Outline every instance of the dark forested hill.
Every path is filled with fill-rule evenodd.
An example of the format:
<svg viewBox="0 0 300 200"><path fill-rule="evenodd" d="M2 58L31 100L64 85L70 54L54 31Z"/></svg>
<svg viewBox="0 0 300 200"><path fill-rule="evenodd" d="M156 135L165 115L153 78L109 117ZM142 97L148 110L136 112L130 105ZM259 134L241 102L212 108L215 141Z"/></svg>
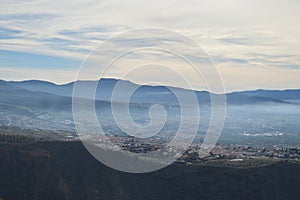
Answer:
<svg viewBox="0 0 300 200"><path fill-rule="evenodd" d="M125 200L155 200L159 199L168 200L180 199L187 200L213 200L217 199L230 200L277 199L275 200L298 199L300 192L299 188L300 182L300 164L282 161L267 166L252 168L238 168L197 165L174 165L153 173L141 174L130 174L118 172L103 165L91 157L80 142L35 142L26 144L14 144L4 143L0 144L0 199L9 200L22 200L26 199L45 200L74 200L78 199Z"/></svg>

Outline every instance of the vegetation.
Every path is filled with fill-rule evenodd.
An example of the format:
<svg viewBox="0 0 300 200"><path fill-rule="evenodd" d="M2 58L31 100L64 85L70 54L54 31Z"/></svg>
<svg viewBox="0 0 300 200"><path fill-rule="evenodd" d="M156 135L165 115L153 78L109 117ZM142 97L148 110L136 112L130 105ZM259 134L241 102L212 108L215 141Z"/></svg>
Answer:
<svg viewBox="0 0 300 200"><path fill-rule="evenodd" d="M0 196L5 199L24 200L22 199L61 200L91 199L112 200L118 199L127 200L148 200L167 199L207 200L216 199L229 200L277 199L287 199L291 200L296 199L300 196L300 164L284 161L272 162L267 165L259 165L251 168L224 166L220 163L212 163L192 165L181 165L175 164L154 173L140 174L129 174L116 171L103 165L90 155L80 142L50 142L44 141L25 144L5 143L0 144ZM252 160L247 161L250 165Z"/></svg>
<svg viewBox="0 0 300 200"><path fill-rule="evenodd" d="M42 139L34 137L22 135L16 135L4 134L0 133L0 142L17 143L25 143L39 141Z"/></svg>
<svg viewBox="0 0 300 200"><path fill-rule="evenodd" d="M39 140L48 141L55 141L59 140L64 139L69 135L74 135L74 133L72 133L61 131L54 131L40 130L24 129L19 127L13 126L0 126L0 135L2 135L2 140L0 137L0 142L5 140L3 139L7 138L5 142L11 142L15 141L16 142L23 142L22 138L26 141L24 142L33 141L41 141Z"/></svg>

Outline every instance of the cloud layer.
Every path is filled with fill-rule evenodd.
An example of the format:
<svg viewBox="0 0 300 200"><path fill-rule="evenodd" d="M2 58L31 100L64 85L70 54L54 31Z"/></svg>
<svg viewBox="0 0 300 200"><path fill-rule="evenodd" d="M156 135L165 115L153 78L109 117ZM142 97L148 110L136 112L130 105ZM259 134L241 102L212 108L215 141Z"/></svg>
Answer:
<svg viewBox="0 0 300 200"><path fill-rule="evenodd" d="M0 48L2 52L0 64L1 78L6 79L28 79L33 78L44 79L60 83L68 82L75 79L77 70L90 51L96 47L99 43L120 32L141 27L161 27L178 31L190 37L200 44L211 56L224 78L226 89L230 91L235 90L262 88L297 88L300 84L299 78L300 72L300 41L298 37L300 33L299 21L300 17L300 2L296 0L279 1L263 0L246 1L234 0L219 1L215 0L201 0L177 1L173 0L144 2L136 0L118 1L81 1L77 0L68 1L32 0L27 1L15 0L3 0L0 9ZM36 57L29 56L25 59L27 54L34 55ZM71 60L69 62L61 61L61 59ZM51 58L58 58L57 63ZM124 40L124 44L132 42ZM113 47L107 51L115 51ZM116 77L118 77L118 72L114 72ZM67 70L69 75L64 76ZM174 78L174 85L177 84ZM47 70L52 72L47 74Z"/></svg>

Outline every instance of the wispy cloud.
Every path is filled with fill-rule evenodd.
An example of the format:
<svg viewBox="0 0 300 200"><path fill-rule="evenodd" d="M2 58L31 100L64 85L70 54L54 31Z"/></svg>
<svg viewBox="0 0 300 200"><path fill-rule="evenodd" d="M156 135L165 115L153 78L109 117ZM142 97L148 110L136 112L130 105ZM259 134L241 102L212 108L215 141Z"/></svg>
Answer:
<svg viewBox="0 0 300 200"><path fill-rule="evenodd" d="M282 87L289 87L299 85L299 81L293 74L300 69L300 42L298 38L300 34L299 20L300 16L299 10L300 4L298 0L277 1L267 0L242 1L238 0L200 0L178 1L174 0L160 1L155 0L147 4L142 1L135 0L121 1L97 1L93 0L83 1L79 0L54 2L49 0L31 0L27 1L15 0L2 0L0 10L0 49L9 53L2 54L3 60L0 61L0 70L5 69L6 73L1 73L1 78L11 79L13 73L19 70L23 60L23 68L27 68L28 72L22 71L24 78L31 76L29 72L35 66L39 66L42 71L50 68L60 70L69 69L70 65L76 65L73 69L78 69L78 64L101 42L115 34L130 29L142 27L162 27L176 30L189 36L202 45L211 56L222 72L225 80L232 84L228 77L239 80L244 72L255 70L269 71L271 75L275 71L284 71L285 76L289 78L289 84L282 83ZM241 87L245 87L247 83L253 87L271 87L275 82L275 78L265 77L271 83L245 82ZM57 74L49 73L48 77L41 76L51 81L61 82L64 73ZM47 63L50 59L46 59L45 56L57 58L58 62L65 59L69 62L63 62L59 65L53 61ZM138 39L124 39L123 44L134 43L138 44ZM121 48L112 45L107 51L115 51L115 48ZM34 59L30 56L22 56L26 54L36 55ZM179 42L170 40L164 43ZM114 76L118 76L118 72L114 71ZM46 60L42 65L39 60ZM10 68L12 73L7 73ZM230 88L239 88L238 86Z"/></svg>

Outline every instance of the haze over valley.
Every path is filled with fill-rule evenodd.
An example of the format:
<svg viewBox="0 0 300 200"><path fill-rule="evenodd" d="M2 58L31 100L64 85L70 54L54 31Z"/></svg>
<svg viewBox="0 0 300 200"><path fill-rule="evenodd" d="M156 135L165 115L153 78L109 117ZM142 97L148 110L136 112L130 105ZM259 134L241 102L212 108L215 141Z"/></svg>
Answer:
<svg viewBox="0 0 300 200"><path fill-rule="evenodd" d="M227 98L227 113L224 127L219 143L226 143L256 145L299 146L300 137L299 133L300 125L299 121L300 115L300 90L257 90L255 91L249 91L235 92L226 94ZM75 137L76 131L73 120L72 111L72 91L74 82L64 85L58 85L48 82L31 80L33 81L12 82L0 81L0 104L1 108L0 117L0 122L1 126L15 126L24 129L35 129L53 131L64 131ZM163 104L168 113L167 122L161 132L166 135L175 133L178 128L178 124L180 120L180 105L175 96L167 87L161 86L149 86L145 85L140 87L133 95L130 100L130 110L133 120L141 124L148 124L150 119L148 115L150 106L156 104ZM96 100L95 104L99 121L104 130L107 134L120 135L125 135L118 127L113 118L111 110L111 104L112 92L118 79L102 79L99 83L96 94ZM195 91L199 103L201 122L198 133L200 136L206 134L209 122L211 116L210 95L218 95L203 91ZM178 88L170 88L178 92L193 92ZM128 81L119 80L120 82L131 85L136 86L136 85ZM117 102L125 107L127 102ZM90 82L86 81L86 86L88 89Z"/></svg>

